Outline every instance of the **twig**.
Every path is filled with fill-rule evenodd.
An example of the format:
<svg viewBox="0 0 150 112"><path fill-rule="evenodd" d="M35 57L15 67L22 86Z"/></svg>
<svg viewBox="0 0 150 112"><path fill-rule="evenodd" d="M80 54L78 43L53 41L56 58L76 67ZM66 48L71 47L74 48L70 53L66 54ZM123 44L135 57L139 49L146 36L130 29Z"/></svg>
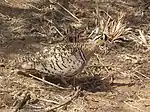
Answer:
<svg viewBox="0 0 150 112"><path fill-rule="evenodd" d="M104 10L100 10L103 12L111 19L113 19L109 13Z"/></svg>
<svg viewBox="0 0 150 112"><path fill-rule="evenodd" d="M56 26L53 26L54 29L63 37L65 36L60 32ZM49 19L45 17L45 20L48 22L52 24L52 20L49 20Z"/></svg>
<svg viewBox="0 0 150 112"><path fill-rule="evenodd" d="M79 9L76 7L76 6L69 2L70 5L77 10Z"/></svg>
<svg viewBox="0 0 150 112"><path fill-rule="evenodd" d="M139 108L132 105L131 105L125 101L123 102L132 108L139 110L141 112L146 112L143 110L139 109Z"/></svg>
<svg viewBox="0 0 150 112"><path fill-rule="evenodd" d="M20 29L24 27L23 25L18 27L17 27L11 30L11 32L13 32Z"/></svg>
<svg viewBox="0 0 150 112"><path fill-rule="evenodd" d="M110 76L111 76L111 82L113 82L114 78L113 80L113 75L109 74L109 71L105 65L101 62L99 57L98 54L95 53L94 55L96 56L98 61L104 68L108 74L108 75L102 78L101 80L105 80L106 79Z"/></svg>
<svg viewBox="0 0 150 112"><path fill-rule="evenodd" d="M135 71L135 72L148 79L150 79L150 77L149 77L138 71Z"/></svg>
<svg viewBox="0 0 150 112"><path fill-rule="evenodd" d="M16 104L14 105L16 105L12 110L11 112L16 112L24 106L30 98L30 95L27 91L21 96L24 97L15 102Z"/></svg>
<svg viewBox="0 0 150 112"><path fill-rule="evenodd" d="M139 37L138 37L141 42L146 46L148 46L147 41L144 35L144 32L142 30L138 30L138 31L140 35Z"/></svg>
<svg viewBox="0 0 150 112"><path fill-rule="evenodd" d="M94 55L96 56L99 63L103 66L107 73L109 73L109 71L105 65L101 62L99 57L98 54L95 53Z"/></svg>
<svg viewBox="0 0 150 112"><path fill-rule="evenodd" d="M38 107L40 106L28 104L28 106L29 106L33 109L37 109L40 110L44 108L42 107Z"/></svg>
<svg viewBox="0 0 150 112"><path fill-rule="evenodd" d="M99 28L97 26L91 33L88 37L88 38L92 38L90 37L94 34L98 34L99 30Z"/></svg>
<svg viewBox="0 0 150 112"><path fill-rule="evenodd" d="M65 36L60 32L56 26L53 26L54 29L63 37Z"/></svg>
<svg viewBox="0 0 150 112"><path fill-rule="evenodd" d="M41 98L38 98L38 100L51 103L59 105L59 102L53 101L54 100L49 100Z"/></svg>
<svg viewBox="0 0 150 112"><path fill-rule="evenodd" d="M28 5L33 8L34 8L39 11L41 11L43 10L33 5L28 3L27 5Z"/></svg>
<svg viewBox="0 0 150 112"><path fill-rule="evenodd" d="M139 75L141 75L143 77L148 79L149 81L150 77L147 76L137 70L140 66L141 68L141 65L138 66L132 70L137 78L140 79L141 82L141 79ZM138 74L135 74L136 73Z"/></svg>
<svg viewBox="0 0 150 112"><path fill-rule="evenodd" d="M32 77L45 83L50 85L59 89L65 90L66 89L70 89L68 88L64 88L57 85L53 83L51 83L43 79L37 77L31 74L27 74Z"/></svg>
<svg viewBox="0 0 150 112"><path fill-rule="evenodd" d="M79 22L81 22L81 20L79 19L68 10L60 4L59 3L55 3L58 5L62 8L67 12L74 18Z"/></svg>
<svg viewBox="0 0 150 112"><path fill-rule="evenodd" d="M77 97L77 96L79 93L81 89L79 88L77 88L77 90L72 97L68 100L61 104L56 106L50 107L45 108L45 111L48 112L63 106L70 102L76 97Z"/></svg>

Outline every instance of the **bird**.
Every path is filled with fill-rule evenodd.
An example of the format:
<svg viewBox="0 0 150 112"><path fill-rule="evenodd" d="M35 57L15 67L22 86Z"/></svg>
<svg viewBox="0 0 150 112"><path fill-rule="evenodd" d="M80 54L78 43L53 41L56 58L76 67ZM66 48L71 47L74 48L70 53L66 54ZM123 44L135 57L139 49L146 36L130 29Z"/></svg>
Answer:
<svg viewBox="0 0 150 112"><path fill-rule="evenodd" d="M73 77L81 73L85 67L88 63L90 59L93 55L98 49L99 47L97 46L104 44L105 40L106 40L103 35L99 35L97 36L96 36L92 39L86 43L79 45L77 43L72 45L64 43L62 44L56 44L47 46L41 49L33 55L28 55L28 61L26 61L21 64L21 68L26 69L26 70L33 69L40 72L40 73L44 73L43 79L44 78L46 73L46 76L55 76L61 79L62 82L67 85L67 83L65 80L65 78Z"/></svg>

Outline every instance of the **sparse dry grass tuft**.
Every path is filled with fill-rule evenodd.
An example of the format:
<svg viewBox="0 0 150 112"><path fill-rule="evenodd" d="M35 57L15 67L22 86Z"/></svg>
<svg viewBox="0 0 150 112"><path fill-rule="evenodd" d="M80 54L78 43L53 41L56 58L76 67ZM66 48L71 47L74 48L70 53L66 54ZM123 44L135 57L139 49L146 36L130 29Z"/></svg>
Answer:
<svg viewBox="0 0 150 112"><path fill-rule="evenodd" d="M126 34L132 29L126 27L126 24L124 22L125 13L120 13L118 16L117 20L113 19L113 21L110 17L106 20L102 19L100 22L100 27L104 33L105 34L106 34L110 41L114 41L121 38L125 38L122 36Z"/></svg>

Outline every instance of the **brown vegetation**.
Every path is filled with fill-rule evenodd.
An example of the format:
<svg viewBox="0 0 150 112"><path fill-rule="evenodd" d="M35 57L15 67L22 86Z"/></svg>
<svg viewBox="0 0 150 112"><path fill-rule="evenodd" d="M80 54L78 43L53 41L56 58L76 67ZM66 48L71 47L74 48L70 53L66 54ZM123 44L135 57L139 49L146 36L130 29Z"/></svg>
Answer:
<svg viewBox="0 0 150 112"><path fill-rule="evenodd" d="M45 111L68 112L148 112L150 109L150 35L150 4L149 0L1 0L0 3L0 112L6 112L10 111L15 112L41 112ZM34 53L44 46L53 45L64 42L69 44L76 43L82 44L91 38L102 33L108 38L104 46L99 47L99 51L95 53L93 57L85 68L75 80L76 88L75 90L61 87L62 86L61 81L52 77L48 77L45 81L42 79L37 79L40 77L38 73L29 74L19 70L17 65L20 65L20 58L31 53ZM72 86L74 79L70 79L66 81Z"/></svg>

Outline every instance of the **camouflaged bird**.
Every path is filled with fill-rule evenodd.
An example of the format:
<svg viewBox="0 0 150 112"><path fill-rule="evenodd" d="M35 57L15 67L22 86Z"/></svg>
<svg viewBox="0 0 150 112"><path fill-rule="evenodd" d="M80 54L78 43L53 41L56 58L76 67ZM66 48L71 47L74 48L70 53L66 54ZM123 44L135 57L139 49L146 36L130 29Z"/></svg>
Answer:
<svg viewBox="0 0 150 112"><path fill-rule="evenodd" d="M24 62L22 65L22 68L25 69L34 69L40 72L41 73L47 74L47 76L52 75L53 75L62 79L62 81L65 82L63 79L65 78L63 77L71 77L76 75L82 72L82 71L87 64L90 59L94 53L99 47L98 46L103 44L104 43L104 39L103 36L97 36L92 40L87 43L80 46L72 46L65 44L58 44L51 46L49 46L45 47L38 52L33 56L31 58L29 55L29 57L31 61Z"/></svg>

